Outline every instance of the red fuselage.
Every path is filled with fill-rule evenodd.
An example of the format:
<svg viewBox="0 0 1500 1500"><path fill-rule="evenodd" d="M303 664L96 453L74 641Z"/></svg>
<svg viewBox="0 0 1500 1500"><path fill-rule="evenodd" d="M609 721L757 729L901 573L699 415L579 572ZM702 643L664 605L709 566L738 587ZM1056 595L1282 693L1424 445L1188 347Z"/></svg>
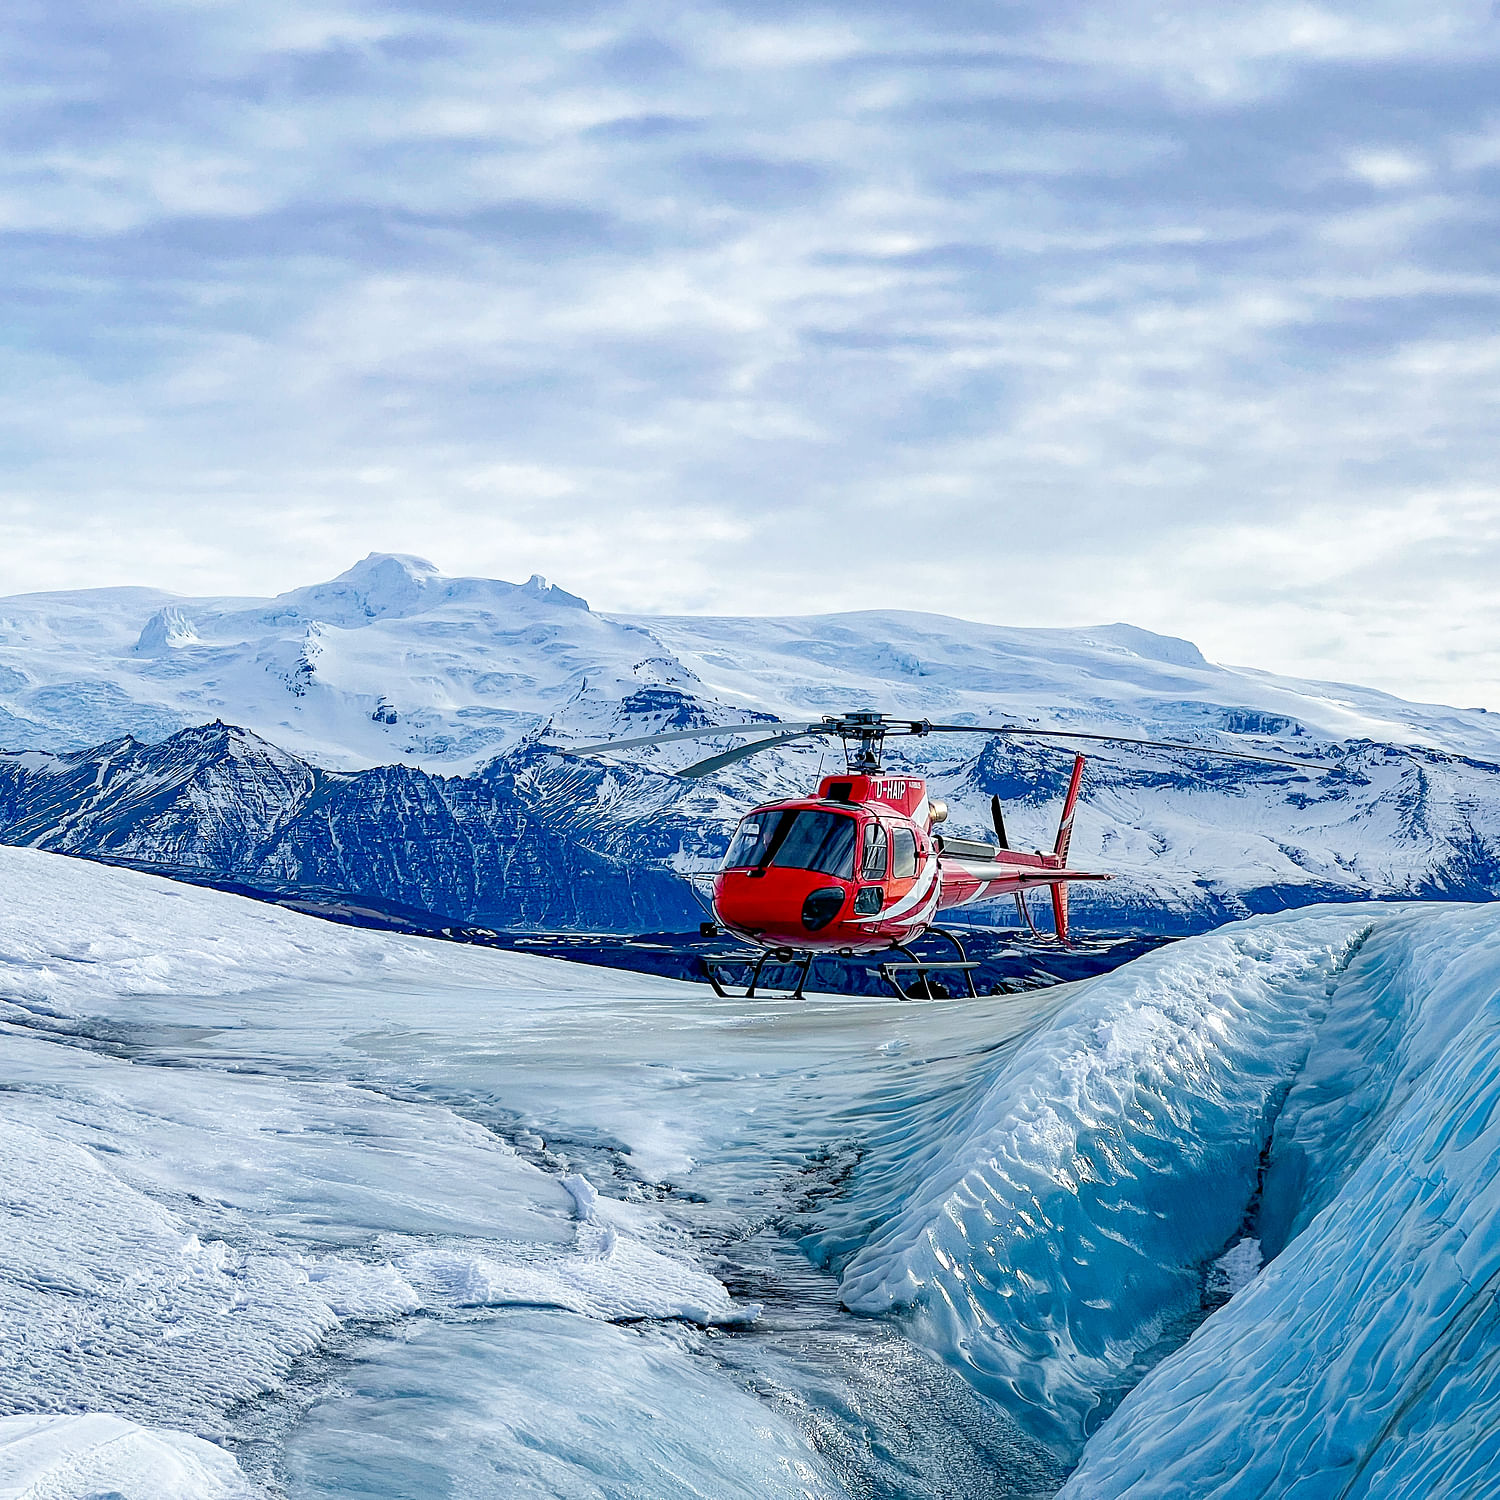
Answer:
<svg viewBox="0 0 1500 1500"><path fill-rule="evenodd" d="M1054 854L1026 853L954 840L949 850L932 834L933 808L921 777L837 775L824 778L815 797L782 801L755 809L742 820L714 886L714 912L725 929L761 947L823 952L870 953L909 943L931 925L940 911L992 897L1015 894L1040 885L1059 887L1067 880L1110 878L1066 869L1066 838L1061 834ZM1070 826L1076 783L1070 792L1064 826Z"/></svg>

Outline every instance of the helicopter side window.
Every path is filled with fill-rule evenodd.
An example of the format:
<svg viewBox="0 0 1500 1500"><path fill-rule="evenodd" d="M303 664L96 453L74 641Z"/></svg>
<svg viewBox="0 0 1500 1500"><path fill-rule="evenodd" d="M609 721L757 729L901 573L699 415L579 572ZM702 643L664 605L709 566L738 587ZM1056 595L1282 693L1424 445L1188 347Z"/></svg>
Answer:
<svg viewBox="0 0 1500 1500"><path fill-rule="evenodd" d="M851 815L808 810L776 810L754 814L743 820L725 858L724 869L774 867L803 869L852 880L858 825Z"/></svg>
<svg viewBox="0 0 1500 1500"><path fill-rule="evenodd" d="M885 880L886 872L888 840L885 827L878 822L872 822L867 825L859 879L864 882Z"/></svg>
<svg viewBox="0 0 1500 1500"><path fill-rule="evenodd" d="M915 836L910 829L897 828L893 831L892 838L893 857L892 864L892 879L907 879L914 878L917 872L917 865Z"/></svg>

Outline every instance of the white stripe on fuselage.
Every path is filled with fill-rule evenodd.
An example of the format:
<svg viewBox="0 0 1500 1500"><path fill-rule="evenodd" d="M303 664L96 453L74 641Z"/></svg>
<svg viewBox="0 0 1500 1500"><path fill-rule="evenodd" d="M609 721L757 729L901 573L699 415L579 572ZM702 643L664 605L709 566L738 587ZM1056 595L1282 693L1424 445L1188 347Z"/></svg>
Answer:
<svg viewBox="0 0 1500 1500"><path fill-rule="evenodd" d="M928 895L938 876L938 859L934 857L928 861L928 867L924 876L920 876L911 891L893 906L880 913L880 920L885 921L901 917L922 904Z"/></svg>

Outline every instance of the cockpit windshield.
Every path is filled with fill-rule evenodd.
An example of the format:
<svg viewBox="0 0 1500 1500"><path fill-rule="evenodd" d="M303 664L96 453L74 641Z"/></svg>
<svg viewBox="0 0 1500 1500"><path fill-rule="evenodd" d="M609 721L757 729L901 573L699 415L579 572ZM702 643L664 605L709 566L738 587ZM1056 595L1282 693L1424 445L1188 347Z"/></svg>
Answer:
<svg viewBox="0 0 1500 1500"><path fill-rule="evenodd" d="M809 809L783 810L756 812L742 821L726 857L724 869L773 867L809 870L844 879L853 879L858 823L851 815Z"/></svg>

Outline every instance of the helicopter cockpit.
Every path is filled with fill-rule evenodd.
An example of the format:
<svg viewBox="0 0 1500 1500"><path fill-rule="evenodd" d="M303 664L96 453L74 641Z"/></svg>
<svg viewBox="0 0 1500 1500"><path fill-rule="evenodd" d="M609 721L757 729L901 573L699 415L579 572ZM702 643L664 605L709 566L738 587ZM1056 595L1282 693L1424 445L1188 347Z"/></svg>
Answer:
<svg viewBox="0 0 1500 1500"><path fill-rule="evenodd" d="M858 820L850 814L819 809L763 809L743 819L729 848L722 868L762 870L770 867L807 870L847 880L854 879L854 863L859 829Z"/></svg>

